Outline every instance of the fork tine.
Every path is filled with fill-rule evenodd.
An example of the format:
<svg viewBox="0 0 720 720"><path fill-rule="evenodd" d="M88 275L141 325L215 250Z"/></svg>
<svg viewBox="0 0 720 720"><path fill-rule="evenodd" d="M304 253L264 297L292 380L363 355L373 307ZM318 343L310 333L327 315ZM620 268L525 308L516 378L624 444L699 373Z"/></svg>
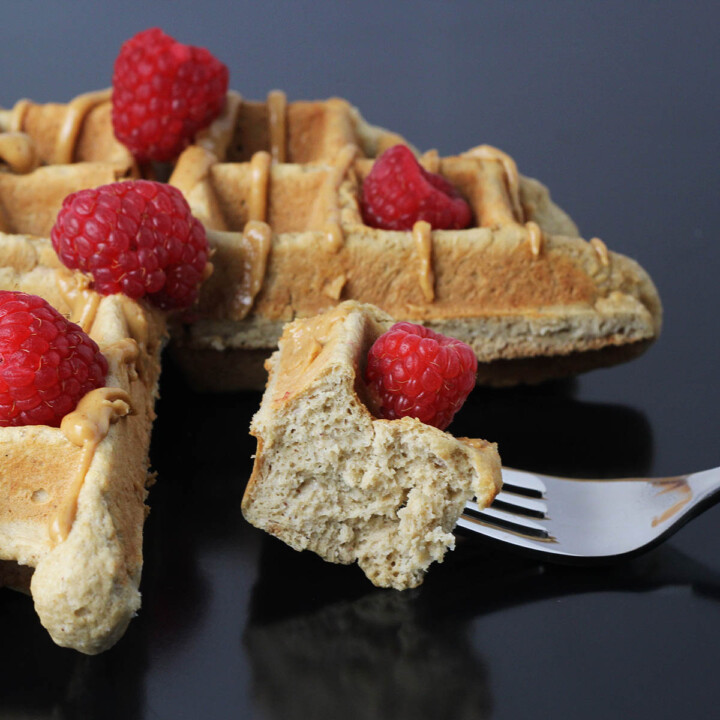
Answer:
<svg viewBox="0 0 720 720"><path fill-rule="evenodd" d="M503 490L506 492L512 492L527 496L538 497L543 497L547 489L545 484L538 475L532 474L503 467L502 471L503 483Z"/></svg>
<svg viewBox="0 0 720 720"><path fill-rule="evenodd" d="M462 517L470 517L482 521L483 523L512 530L518 533L533 537L547 537L549 534L545 526L540 523L525 516L499 509L492 506L481 510L467 505Z"/></svg>
<svg viewBox="0 0 720 720"><path fill-rule="evenodd" d="M531 517L544 518L547 512L547 503L541 499L501 491L495 498L492 504L494 507L504 509ZM467 503L467 507L474 510L481 511L474 503Z"/></svg>
<svg viewBox="0 0 720 720"><path fill-rule="evenodd" d="M514 516L505 526L502 518L493 517L487 510L476 516L466 511L458 520L457 527L481 535L515 545L521 545L526 547L541 546L548 541L552 542L553 538L543 527L536 524L534 526L521 525L514 521L518 516Z"/></svg>

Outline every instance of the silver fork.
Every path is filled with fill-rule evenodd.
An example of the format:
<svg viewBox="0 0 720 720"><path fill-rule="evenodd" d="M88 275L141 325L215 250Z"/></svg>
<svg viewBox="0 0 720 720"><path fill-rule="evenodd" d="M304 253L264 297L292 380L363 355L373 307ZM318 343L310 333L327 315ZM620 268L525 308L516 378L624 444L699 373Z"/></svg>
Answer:
<svg viewBox="0 0 720 720"><path fill-rule="evenodd" d="M687 521L720 500L720 468L673 477L650 479L583 480L557 477L503 468L503 488L491 506L482 510L473 502L467 503L458 527L510 544L552 560L581 562L629 555L651 547L674 533Z"/></svg>

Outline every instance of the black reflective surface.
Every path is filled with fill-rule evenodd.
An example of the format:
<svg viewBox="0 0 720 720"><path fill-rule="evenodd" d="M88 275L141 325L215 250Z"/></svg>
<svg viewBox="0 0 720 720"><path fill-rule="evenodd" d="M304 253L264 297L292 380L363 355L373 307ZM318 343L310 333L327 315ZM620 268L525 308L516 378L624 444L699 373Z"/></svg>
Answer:
<svg viewBox="0 0 720 720"><path fill-rule="evenodd" d="M173 4L6 3L0 57L0 106L11 106L17 99L60 100L110 83L110 67L123 38L154 23L188 42L206 45L230 66L232 86L253 99L279 86L292 98L343 95L359 106L368 119L402 133L422 148L435 146L445 155L485 142L513 153L522 172L544 180L587 237L600 236L612 249L635 257L652 273L665 304L665 327L661 339L647 354L627 365L533 388L476 391L455 422L454 432L496 440L507 465L580 476L665 475L719 465L719 340L720 76L719 12L713 3L555 3L239 3ZM720 508L710 509L664 545L629 562L591 569L547 566L466 537L419 589L404 593L374 589L357 568L327 565L311 555L296 553L244 523L239 506L255 446L246 431L260 395L194 396L170 365L166 366L151 455L159 480L152 490L146 535L142 609L117 647L99 657L86 657L54 646L38 623L28 597L0 590L0 718L414 718L641 718L716 717L720 690L712 678L720 656Z"/></svg>

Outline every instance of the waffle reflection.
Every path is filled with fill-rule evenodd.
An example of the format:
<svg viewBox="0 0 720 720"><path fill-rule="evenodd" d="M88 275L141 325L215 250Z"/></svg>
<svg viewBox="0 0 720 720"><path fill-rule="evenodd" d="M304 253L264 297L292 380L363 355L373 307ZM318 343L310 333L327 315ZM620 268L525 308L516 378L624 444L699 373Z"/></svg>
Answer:
<svg viewBox="0 0 720 720"><path fill-rule="evenodd" d="M463 626L455 623L438 622L421 614L418 591L400 592L369 589L363 577L366 594L349 600L337 600L315 607L315 600L329 591L332 574L327 575L309 558L313 577L306 579L302 598L292 597L293 604L299 600L305 612L284 617L281 597L287 598L287 590L260 583L255 588L251 614L244 638L251 666L253 691L256 703L267 717L287 720L317 718L356 720L389 718L418 720L443 718L458 719L491 717L492 706L486 666L473 650ZM272 576L283 572L276 562L286 563L276 555ZM277 547L269 550L274 556Z"/></svg>

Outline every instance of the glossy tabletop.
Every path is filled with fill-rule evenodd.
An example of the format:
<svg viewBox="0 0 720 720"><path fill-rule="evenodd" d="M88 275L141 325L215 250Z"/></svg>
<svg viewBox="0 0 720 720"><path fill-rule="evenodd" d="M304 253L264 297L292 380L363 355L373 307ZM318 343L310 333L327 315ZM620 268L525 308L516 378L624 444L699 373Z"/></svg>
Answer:
<svg viewBox="0 0 720 720"><path fill-rule="evenodd" d="M535 387L476 390L456 419L452 432L497 441L504 463L510 466L585 477L677 474L719 465L720 363L720 45L717 32L720 11L713 3L467 2L331 2L62 4L36 1L5 6L0 57L0 107L22 98L65 101L79 93L109 85L113 60L124 38L155 24L183 41L206 46L230 66L231 86L250 99L282 87L291 99L344 96L371 122L396 130L421 148L451 154L485 142L513 154L522 173L542 180L587 237L600 237L611 249L634 257L652 274L664 303L664 334L647 353L629 364ZM0 718L261 718L266 720L344 718L639 718L716 717L720 687L710 679L720 659L720 507L710 509L659 548L618 564L590 568L542 564L473 537L462 537L442 565L433 566L421 588L405 592L375 589L357 568L329 565L308 553L297 553L244 522L239 507L255 447L247 428L261 396L257 393L206 396L192 393L169 361L165 369L151 453L158 480L151 490L144 548L143 606L122 641L101 656L88 657L54 646L37 620L29 597L0 590Z"/></svg>

